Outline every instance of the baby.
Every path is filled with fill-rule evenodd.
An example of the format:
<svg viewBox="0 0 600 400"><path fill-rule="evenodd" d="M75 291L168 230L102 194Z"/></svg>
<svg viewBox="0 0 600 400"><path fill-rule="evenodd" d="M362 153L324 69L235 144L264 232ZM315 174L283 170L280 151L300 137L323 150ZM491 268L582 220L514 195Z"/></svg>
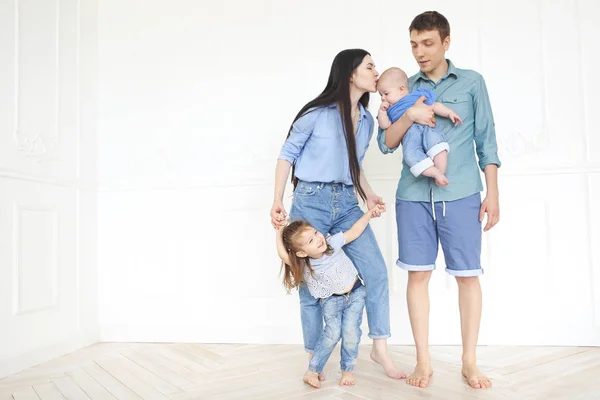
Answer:
<svg viewBox="0 0 600 400"><path fill-rule="evenodd" d="M413 123L402 139L403 158L414 176L422 175L433 178L438 186L446 186L449 182L445 175L449 146L442 132L429 126ZM385 71L378 80L377 89L381 96L382 103L378 113L378 122L381 129L386 129L397 120L422 96L426 97L425 103L434 106L433 110L436 115L449 118L455 125L462 122L461 118L449 108L435 101L436 95L431 91L419 88L410 93L408 89L408 78L405 72L398 68L390 68Z"/></svg>

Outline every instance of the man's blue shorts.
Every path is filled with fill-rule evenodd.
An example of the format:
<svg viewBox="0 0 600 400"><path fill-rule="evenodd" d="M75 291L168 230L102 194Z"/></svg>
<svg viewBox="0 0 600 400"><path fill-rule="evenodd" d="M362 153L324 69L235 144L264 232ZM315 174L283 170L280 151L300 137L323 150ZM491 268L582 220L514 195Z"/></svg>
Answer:
<svg viewBox="0 0 600 400"><path fill-rule="evenodd" d="M397 264L400 268L410 271L430 271L435 269L435 263L438 253L438 239L441 244L446 264L446 271L453 276L466 277L478 276L484 273L481 264L482 225L479 219L481 200L480 192L467 197L453 201L441 202L419 202L396 200L396 215L398 235L399 254Z"/></svg>

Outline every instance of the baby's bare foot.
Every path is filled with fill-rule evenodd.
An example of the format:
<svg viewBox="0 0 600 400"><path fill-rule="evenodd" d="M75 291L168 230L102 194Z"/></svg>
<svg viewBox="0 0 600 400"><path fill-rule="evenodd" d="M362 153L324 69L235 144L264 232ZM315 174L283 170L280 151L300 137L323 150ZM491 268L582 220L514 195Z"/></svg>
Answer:
<svg viewBox="0 0 600 400"><path fill-rule="evenodd" d="M339 383L340 386L351 386L355 385L355 379L352 372L342 372L342 376Z"/></svg>
<svg viewBox="0 0 600 400"><path fill-rule="evenodd" d="M315 373L316 372L307 371L303 378L303 382L315 388L320 388L319 374Z"/></svg>
<svg viewBox="0 0 600 400"><path fill-rule="evenodd" d="M450 183L449 182L446 176L442 174L440 175L435 177L435 181L438 186L446 186Z"/></svg>

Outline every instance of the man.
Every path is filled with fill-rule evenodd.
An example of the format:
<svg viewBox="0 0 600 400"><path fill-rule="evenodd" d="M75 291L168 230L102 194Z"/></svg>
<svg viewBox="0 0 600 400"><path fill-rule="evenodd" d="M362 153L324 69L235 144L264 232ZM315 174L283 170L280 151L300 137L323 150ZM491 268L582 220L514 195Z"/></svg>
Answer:
<svg viewBox="0 0 600 400"><path fill-rule="evenodd" d="M404 162L396 196L396 211L399 247L398 266L408 271L407 298L410 320L417 351L417 364L413 374L407 378L407 383L423 388L428 386L432 372L428 347L429 317L428 283L437 257L439 237L446 261L446 271L455 277L458 284L463 353L462 358L462 374L473 388L491 388L491 382L476 366L476 348L481 317L482 297L478 276L483 273L480 261L483 216L487 213L487 222L483 231L491 229L499 220L499 200L496 170L500 167L492 112L484 79L477 72L457 68L444 56L450 45L450 28L446 17L434 11L421 13L413 20L409 28L413 55L421 71L409 79L410 91L420 88L431 90L437 95L437 101L447 106L462 118L464 123L454 127L448 118L438 118L437 127L446 134L450 149L446 174L450 185L437 187L434 180L423 176L414 177ZM383 153L389 153L398 148L405 133L415 120L422 120L424 105L418 103L385 131L379 129L378 144ZM477 164L485 174L487 193L482 203L480 193L483 188ZM479 163L475 159L474 142ZM428 109L431 119L434 114ZM429 125L436 123L432 118Z"/></svg>

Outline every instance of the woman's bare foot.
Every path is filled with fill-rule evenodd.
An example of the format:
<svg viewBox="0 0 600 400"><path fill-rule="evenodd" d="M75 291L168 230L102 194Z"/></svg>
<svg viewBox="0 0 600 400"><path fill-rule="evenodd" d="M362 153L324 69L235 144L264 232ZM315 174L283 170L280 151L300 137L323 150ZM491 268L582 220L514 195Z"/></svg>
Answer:
<svg viewBox="0 0 600 400"><path fill-rule="evenodd" d="M342 376L339 383L340 386L351 386L355 385L355 379L352 372L342 372Z"/></svg>
<svg viewBox="0 0 600 400"><path fill-rule="evenodd" d="M387 353L379 353L374 347L370 354L371 359L382 366L384 370L388 377L396 379L402 379L406 377L406 374L398 370L393 363L390 357Z"/></svg>
<svg viewBox="0 0 600 400"><path fill-rule="evenodd" d="M462 374L465 378L470 386L475 389L486 388L491 388L492 384L489 378L483 374L481 372L477 366L473 364L464 364L462 368Z"/></svg>
<svg viewBox="0 0 600 400"><path fill-rule="evenodd" d="M409 375L406 380L407 384L421 388L425 388L429 386L431 375L432 377L433 371L429 364L417 364L413 373L413 374Z"/></svg>
<svg viewBox="0 0 600 400"><path fill-rule="evenodd" d="M303 382L315 388L320 388L320 383L319 374L315 373L316 372L307 371L303 378Z"/></svg>

